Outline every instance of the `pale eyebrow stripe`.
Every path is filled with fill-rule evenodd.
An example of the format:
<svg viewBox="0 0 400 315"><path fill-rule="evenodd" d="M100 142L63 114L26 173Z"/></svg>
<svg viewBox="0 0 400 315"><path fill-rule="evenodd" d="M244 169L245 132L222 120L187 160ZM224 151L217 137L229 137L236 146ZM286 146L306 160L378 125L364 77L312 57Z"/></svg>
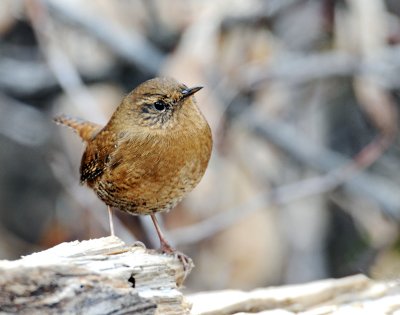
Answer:
<svg viewBox="0 0 400 315"><path fill-rule="evenodd" d="M161 97L165 97L165 96L164 94L154 93L144 93L143 96L147 97L156 96Z"/></svg>

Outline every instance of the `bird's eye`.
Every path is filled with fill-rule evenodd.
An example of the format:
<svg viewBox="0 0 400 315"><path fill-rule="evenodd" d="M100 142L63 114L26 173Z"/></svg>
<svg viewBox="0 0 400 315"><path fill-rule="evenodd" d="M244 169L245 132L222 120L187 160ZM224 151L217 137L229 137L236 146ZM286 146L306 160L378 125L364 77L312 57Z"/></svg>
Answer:
<svg viewBox="0 0 400 315"><path fill-rule="evenodd" d="M167 104L165 102L161 101L156 101L153 105L156 110L162 112L166 110L167 106Z"/></svg>

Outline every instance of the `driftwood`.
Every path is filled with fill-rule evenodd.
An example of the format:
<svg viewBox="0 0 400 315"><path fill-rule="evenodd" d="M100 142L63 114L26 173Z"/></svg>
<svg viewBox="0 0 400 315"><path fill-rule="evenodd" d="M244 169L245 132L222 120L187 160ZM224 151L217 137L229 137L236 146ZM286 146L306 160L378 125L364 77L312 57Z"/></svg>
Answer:
<svg viewBox="0 0 400 315"><path fill-rule="evenodd" d="M64 243L47 250L24 257L16 261L0 261L0 314L164 314L189 314L191 306L178 289L182 284L186 274L179 260L175 256L161 254L138 245L128 246L115 236L87 241Z"/></svg>
<svg viewBox="0 0 400 315"><path fill-rule="evenodd" d="M266 288L246 292L234 290L200 293L185 297L178 289L182 284L189 270L185 272L181 263L175 256L160 254L153 250L148 250L139 244L128 246L115 236L87 241L64 243L47 250L24 257L16 261L0 261L0 314L174 314L212 315L235 314L301 314L305 315L350 314L394 314L400 310L400 281L377 282L362 275L358 275L341 279L329 279L306 284Z"/></svg>
<svg viewBox="0 0 400 315"><path fill-rule="evenodd" d="M363 275L357 275L340 279L328 279L306 284L267 288L246 292L234 290L228 290L216 292L199 293L188 297L193 304L192 315L217 315L238 314L289 315L299 314L303 315L356 314L360 315L375 314L399 314L400 306L400 280L385 282L374 281Z"/></svg>

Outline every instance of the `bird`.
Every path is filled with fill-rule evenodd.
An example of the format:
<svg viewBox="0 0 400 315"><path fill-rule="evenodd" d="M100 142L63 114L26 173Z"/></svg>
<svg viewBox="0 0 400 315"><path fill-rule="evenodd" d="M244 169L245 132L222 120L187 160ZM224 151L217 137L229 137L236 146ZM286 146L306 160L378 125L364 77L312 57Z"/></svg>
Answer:
<svg viewBox="0 0 400 315"><path fill-rule="evenodd" d="M58 124L67 126L77 133L86 144L80 166L80 182L91 188L108 207L111 235L115 234L111 215L114 208L133 215L150 215L159 238L161 251L168 254L177 252L169 243L162 232L155 214L171 210L191 191L197 186L206 171L211 155L213 142L210 126L197 105L194 94L203 88L199 86L190 88L172 78L166 77L156 77L140 84L124 97L105 126L81 119L62 115L55 117L54 121ZM186 256L178 255L183 261L188 260Z"/></svg>

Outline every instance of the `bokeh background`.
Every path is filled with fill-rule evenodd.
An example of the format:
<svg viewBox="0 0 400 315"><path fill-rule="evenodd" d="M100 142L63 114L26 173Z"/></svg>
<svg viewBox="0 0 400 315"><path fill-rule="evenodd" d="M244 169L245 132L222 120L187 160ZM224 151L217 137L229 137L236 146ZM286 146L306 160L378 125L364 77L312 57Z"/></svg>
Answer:
<svg viewBox="0 0 400 315"><path fill-rule="evenodd" d="M361 272L377 278L397 277L399 272L400 168L398 121L400 75L400 2L395 0L219 0L95 0L26 0L1 0L0 8L0 259L11 259L67 241L105 236L109 234L106 208L89 189L80 186L78 170L83 145L76 135L52 122L54 115L64 113L104 124L124 95L144 80L160 75L171 76L188 85L201 85L205 87L197 96L198 104L210 123L215 141L209 168L201 183L177 208L161 217L168 239L180 250L192 257L196 265L186 285L190 291L230 288L246 289L348 275ZM159 245L149 218L128 216L117 212L116 234L129 244L139 239L151 248Z"/></svg>

